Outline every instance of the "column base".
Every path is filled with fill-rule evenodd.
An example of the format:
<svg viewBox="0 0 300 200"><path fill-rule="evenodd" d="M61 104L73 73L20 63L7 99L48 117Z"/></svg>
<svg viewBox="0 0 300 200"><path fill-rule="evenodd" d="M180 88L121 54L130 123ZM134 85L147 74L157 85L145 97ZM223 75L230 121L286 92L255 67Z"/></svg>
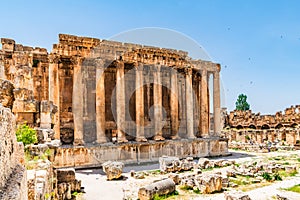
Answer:
<svg viewBox="0 0 300 200"><path fill-rule="evenodd" d="M73 143L74 146L82 146L86 143L82 140L84 139L75 139Z"/></svg>
<svg viewBox="0 0 300 200"><path fill-rule="evenodd" d="M202 138L210 138L210 135L208 134L204 134L206 135L201 135Z"/></svg>
<svg viewBox="0 0 300 200"><path fill-rule="evenodd" d="M125 138L118 138L117 141L119 143L127 143L129 141Z"/></svg>
<svg viewBox="0 0 300 200"><path fill-rule="evenodd" d="M125 133L121 130L117 130L117 142L120 143L125 143L129 141L126 139Z"/></svg>
<svg viewBox="0 0 300 200"><path fill-rule="evenodd" d="M144 137L139 137L135 139L137 140L135 141L140 142L147 142L147 139Z"/></svg>
<svg viewBox="0 0 300 200"><path fill-rule="evenodd" d="M156 137L155 135L153 139L157 141L162 141L166 139L160 135L156 135Z"/></svg>
<svg viewBox="0 0 300 200"><path fill-rule="evenodd" d="M181 138L177 135L173 135L175 136L171 136L171 139L176 140L180 139Z"/></svg>
<svg viewBox="0 0 300 200"><path fill-rule="evenodd" d="M103 143L107 143L108 141L106 137L100 137L102 138L98 138L96 141L96 143L100 144Z"/></svg>

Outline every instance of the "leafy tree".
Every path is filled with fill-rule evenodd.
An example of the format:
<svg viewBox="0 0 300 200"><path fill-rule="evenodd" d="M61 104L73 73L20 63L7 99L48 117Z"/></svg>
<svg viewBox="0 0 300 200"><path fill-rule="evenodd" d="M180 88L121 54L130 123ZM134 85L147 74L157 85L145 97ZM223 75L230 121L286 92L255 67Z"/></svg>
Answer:
<svg viewBox="0 0 300 200"><path fill-rule="evenodd" d="M17 140L19 142L23 142L24 145L32 144L37 142L37 139L36 130L35 130L31 128L27 125L26 124L22 124L20 125L19 125L16 132Z"/></svg>
<svg viewBox="0 0 300 200"><path fill-rule="evenodd" d="M236 110L243 110L243 111L251 109L250 108L250 106L247 102L247 96L244 94L240 94L238 97L238 98L235 104L236 104Z"/></svg>

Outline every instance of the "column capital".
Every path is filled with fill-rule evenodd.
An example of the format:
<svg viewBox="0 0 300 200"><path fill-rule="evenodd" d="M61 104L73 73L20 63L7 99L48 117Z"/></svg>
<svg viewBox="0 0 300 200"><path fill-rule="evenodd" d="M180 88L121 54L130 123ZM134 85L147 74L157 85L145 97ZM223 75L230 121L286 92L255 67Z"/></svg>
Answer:
<svg viewBox="0 0 300 200"><path fill-rule="evenodd" d="M144 67L144 64L140 62L134 62L133 64L134 68L132 69L136 70L143 71Z"/></svg>
<svg viewBox="0 0 300 200"><path fill-rule="evenodd" d="M200 69L201 76L207 76L208 72L206 69L202 69L201 71Z"/></svg>
<svg viewBox="0 0 300 200"><path fill-rule="evenodd" d="M83 62L85 58L84 57L76 56L72 56L70 59L71 63L74 65L81 65Z"/></svg>
<svg viewBox="0 0 300 200"><path fill-rule="evenodd" d="M184 69L185 75L192 75L192 68L190 67L188 67Z"/></svg>
<svg viewBox="0 0 300 200"><path fill-rule="evenodd" d="M122 61L116 61L115 64L116 68L119 69L124 69L124 62Z"/></svg>
<svg viewBox="0 0 300 200"><path fill-rule="evenodd" d="M214 71L213 74L214 77L217 78L220 76L220 72L218 71Z"/></svg>
<svg viewBox="0 0 300 200"><path fill-rule="evenodd" d="M54 54L50 54L48 58L49 58L50 65L51 64L58 64L60 61L60 56Z"/></svg>

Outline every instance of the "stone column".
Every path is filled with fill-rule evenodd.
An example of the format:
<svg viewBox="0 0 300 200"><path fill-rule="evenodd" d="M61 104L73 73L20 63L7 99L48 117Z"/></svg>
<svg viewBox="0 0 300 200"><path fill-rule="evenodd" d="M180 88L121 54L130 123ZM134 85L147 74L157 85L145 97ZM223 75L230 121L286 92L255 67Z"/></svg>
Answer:
<svg viewBox="0 0 300 200"><path fill-rule="evenodd" d="M72 107L74 126L74 140L73 145L84 145L83 134L83 93L82 72L82 58L80 57L73 57L72 56L71 61L74 66L73 79L73 86L72 103Z"/></svg>
<svg viewBox="0 0 300 200"><path fill-rule="evenodd" d="M200 109L200 126L201 136L204 137L209 137L209 115L208 110L209 112L208 105L209 105L208 98L208 79L207 72L204 68L201 72L201 89L200 93L201 98L200 103L201 104Z"/></svg>
<svg viewBox="0 0 300 200"><path fill-rule="evenodd" d="M161 67L160 65L156 65L155 64L153 73L154 85L153 95L154 101L154 110L155 128L155 133L154 140L163 140L166 138L163 138L162 133L162 110L162 90L161 79L161 75L160 70L161 72Z"/></svg>
<svg viewBox="0 0 300 200"><path fill-rule="evenodd" d="M171 121L171 131L172 135L171 138L174 139L179 139L178 133L179 123L179 116L178 99L178 84L177 73L178 75L177 69L171 69L171 84L170 89L171 87L170 102Z"/></svg>
<svg viewBox="0 0 300 200"><path fill-rule="evenodd" d="M107 138L105 134L106 126L105 127L106 122L105 117L105 78L104 69L105 71L104 65L104 61L102 60L96 60L96 128L97 132L96 137L97 137L96 142L99 143L105 143L107 142Z"/></svg>
<svg viewBox="0 0 300 200"><path fill-rule="evenodd" d="M116 77L116 102L117 122L117 139L118 143L128 142L128 140L126 138L125 131L124 133L125 127L125 88L124 69L124 63L120 61L119 60L116 64L116 70L117 68Z"/></svg>
<svg viewBox="0 0 300 200"><path fill-rule="evenodd" d="M213 73L213 99L214 117L214 133L216 136L220 135L221 131L221 114L220 97L220 84L219 71L217 71Z"/></svg>
<svg viewBox="0 0 300 200"><path fill-rule="evenodd" d="M59 74L59 70L58 65L59 61L59 57L54 55L50 55L49 58L49 100L52 101L55 106L57 106L57 111L53 117L54 125L53 130L54 128L54 138L60 140L60 99Z"/></svg>
<svg viewBox="0 0 300 200"><path fill-rule="evenodd" d="M186 85L185 83L186 89L186 125L187 137L190 139L195 138L194 134L193 121L193 97L192 78L192 68L186 68L185 75Z"/></svg>
<svg viewBox="0 0 300 200"><path fill-rule="evenodd" d="M136 131L136 141L139 142L145 142L148 140L145 138L144 129L144 102L143 77L143 65L141 64L134 67L136 67L136 72L135 70L136 76L135 86L136 88Z"/></svg>

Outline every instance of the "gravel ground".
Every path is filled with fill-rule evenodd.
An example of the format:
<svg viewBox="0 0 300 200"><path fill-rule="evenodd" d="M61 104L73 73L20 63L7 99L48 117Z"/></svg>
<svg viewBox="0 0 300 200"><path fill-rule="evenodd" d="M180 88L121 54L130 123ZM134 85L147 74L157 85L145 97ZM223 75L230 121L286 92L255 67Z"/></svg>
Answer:
<svg viewBox="0 0 300 200"><path fill-rule="evenodd" d="M123 171L124 179L122 180L110 181L106 181L106 177L104 172L100 169L84 169L76 171L76 175L77 179L82 180L82 186L85 187L85 192L82 196L82 200L120 200L124 198L124 193L128 194L128 189L132 190L136 193L141 185L144 185L152 182L156 178L149 178L137 180L138 179L131 178L129 174L130 170L133 170L137 172L147 170L154 170L159 168L158 162L153 164L125 166ZM271 185L259 188L247 192L252 199L253 200L262 200L275 199L272 197L277 195L275 194L281 194L291 200L300 200L300 194L297 193L280 190L280 188L286 188L300 183L300 175L293 177L289 179L279 182L275 183ZM283 155L291 152L273 152L266 154L251 153L245 152L234 151L231 156L226 157L214 158L217 159L223 159L236 160L236 162L242 162L250 160L254 158L259 158L269 156L274 156ZM224 193L218 193L220 194L206 195L200 195L202 196L193 199L219 200L224 199ZM298 153L300 156L300 151L295 151L292 153Z"/></svg>

